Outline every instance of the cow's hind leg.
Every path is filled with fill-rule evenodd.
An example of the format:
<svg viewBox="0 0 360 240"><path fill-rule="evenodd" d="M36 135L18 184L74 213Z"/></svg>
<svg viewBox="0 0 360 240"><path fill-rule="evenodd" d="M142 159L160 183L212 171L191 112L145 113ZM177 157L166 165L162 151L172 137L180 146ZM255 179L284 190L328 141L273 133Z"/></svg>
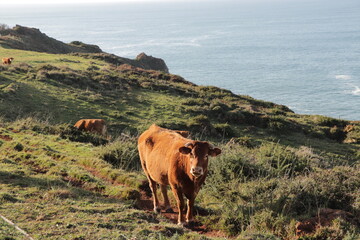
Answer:
<svg viewBox="0 0 360 240"><path fill-rule="evenodd" d="M172 213L173 211L170 205L170 203L167 192L167 185L160 185L164 200L164 204L165 210L167 213Z"/></svg>
<svg viewBox="0 0 360 240"><path fill-rule="evenodd" d="M142 167L149 182L149 186L152 192L153 199L153 203L154 209L153 209L155 213L160 213L161 210L159 206L159 203L156 191L157 189L157 185L155 181L151 178L147 170L146 165L146 164L140 150L139 149L140 154L139 154Z"/></svg>
<svg viewBox="0 0 360 240"><path fill-rule="evenodd" d="M156 191L157 191L157 186L156 182L151 179L149 175L148 177L149 183L150 188L152 192L153 200L154 209L153 209L155 213L160 213L161 211L161 209L159 205L159 202Z"/></svg>

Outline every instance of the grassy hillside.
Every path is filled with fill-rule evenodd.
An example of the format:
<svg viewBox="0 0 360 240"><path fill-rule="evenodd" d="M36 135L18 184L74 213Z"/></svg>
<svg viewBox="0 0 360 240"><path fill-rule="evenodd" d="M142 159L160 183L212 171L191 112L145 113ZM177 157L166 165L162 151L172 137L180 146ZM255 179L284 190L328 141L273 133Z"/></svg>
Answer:
<svg viewBox="0 0 360 240"><path fill-rule="evenodd" d="M165 218L140 209L143 205L144 176L140 170L136 147L136 136L154 122L164 127L191 131L193 138L211 141L223 149L223 154L211 162L209 176L196 201L199 214L197 224L209 233L206 237L229 236L240 239L295 239L295 223L318 215L321 208L339 209L349 214L318 229L303 239L355 239L359 236L360 202L359 146L360 140L360 123L320 116L299 115L284 106L234 94L227 90L209 86L198 86L185 80L179 76L157 71L142 69L100 57L96 54L51 54L0 48L0 55L15 57L14 63L10 66L0 66L0 112L3 119L0 131L1 190L2 198L0 213L15 221L33 237L41 239L107 239L136 237L142 239L188 238L201 239L199 234L185 228L180 228ZM108 122L111 138L107 139L76 131L70 127L80 118L103 118ZM7 225L0 223L0 231L16 238L12 229L5 229Z"/></svg>
<svg viewBox="0 0 360 240"><path fill-rule="evenodd" d="M192 236L198 235L180 227L149 211L139 210L140 189L144 186L144 176L138 173L126 172L116 168L102 159L103 154L109 152L104 146L95 147L90 143L71 142L64 135L66 129L63 125L51 126L33 119L29 118L9 123L1 123L0 128L1 149L0 166L0 213L10 219L27 232L35 239L126 239L133 238L144 239L176 236L180 239L187 239ZM23 239L19 233L0 219L0 239ZM85 139L91 135L84 134ZM122 142L131 141L122 139Z"/></svg>
<svg viewBox="0 0 360 240"><path fill-rule="evenodd" d="M191 130L195 134L218 141L225 141L233 137L254 136L258 139L275 140L281 139L285 144L297 146L308 145L319 150L340 155L353 160L357 153L360 136L358 122L351 122L320 116L311 116L295 114L291 110L284 106L257 100L247 96L236 95L227 90L209 86L197 86L178 76L150 70L145 70L124 64L117 66L98 59L95 54L93 60L89 54L84 57L71 55L51 54L0 48L0 55L5 56L12 56L16 59L12 66L0 66L0 96L1 100L0 109L1 113L6 119L13 120L18 117L37 114L40 119L48 119L54 123L74 123L80 118L103 118L108 121L111 133L115 134L124 131L129 131L135 134L142 131L154 122L166 127ZM347 142L352 144L340 145L335 143Z"/></svg>

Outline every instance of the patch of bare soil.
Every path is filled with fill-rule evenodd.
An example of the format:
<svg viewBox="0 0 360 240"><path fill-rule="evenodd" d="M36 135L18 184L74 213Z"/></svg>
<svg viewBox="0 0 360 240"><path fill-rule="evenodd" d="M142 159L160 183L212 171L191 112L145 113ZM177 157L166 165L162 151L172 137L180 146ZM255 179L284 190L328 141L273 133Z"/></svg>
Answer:
<svg viewBox="0 0 360 240"><path fill-rule="evenodd" d="M336 209L322 208L319 212L317 216L301 221L297 222L295 228L296 226L296 233L297 237L300 237L313 234L316 230L316 229L321 227L324 226L329 226L331 225L333 220L337 218L340 218L350 223L358 226L360 225L360 221L354 217L351 213Z"/></svg>
<svg viewBox="0 0 360 240"><path fill-rule="evenodd" d="M10 136L6 135L0 135L0 139L2 139L6 141L11 141L12 139Z"/></svg>

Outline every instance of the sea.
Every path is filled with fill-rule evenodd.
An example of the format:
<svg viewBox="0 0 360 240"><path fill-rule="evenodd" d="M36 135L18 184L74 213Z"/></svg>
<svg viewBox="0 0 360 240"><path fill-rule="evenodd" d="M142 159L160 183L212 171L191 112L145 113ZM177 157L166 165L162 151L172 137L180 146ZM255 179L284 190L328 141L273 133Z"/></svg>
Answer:
<svg viewBox="0 0 360 240"><path fill-rule="evenodd" d="M322 115L349 120L360 120L360 0L243 0L173 1L169 0L161 2L131 2L82 4L8 5L0 3L0 23L6 24L12 27L16 24L37 28L49 36L67 43L76 40L100 46L103 51L134 59L141 52L164 59L171 73L179 75L190 81L200 85L211 85L230 90L235 93L285 105L297 113Z"/></svg>

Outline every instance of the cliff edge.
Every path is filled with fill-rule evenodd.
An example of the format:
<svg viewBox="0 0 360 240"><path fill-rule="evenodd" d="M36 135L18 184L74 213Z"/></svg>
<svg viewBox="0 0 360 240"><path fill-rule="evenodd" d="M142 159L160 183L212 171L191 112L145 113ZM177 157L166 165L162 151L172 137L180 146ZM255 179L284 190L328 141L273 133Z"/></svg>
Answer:
<svg viewBox="0 0 360 240"><path fill-rule="evenodd" d="M24 50L52 53L61 54L65 54L74 52L91 53L101 53L102 51L99 47L95 45L85 44L77 41L69 44L60 41L53 38L49 37L36 28L30 28L18 25L14 26L16 27L5 29L0 29L0 45L6 48L10 48Z"/></svg>
<svg viewBox="0 0 360 240"><path fill-rule="evenodd" d="M5 24L0 29L0 46L6 48L23 50L49 53L56 54L71 54L81 56L86 58L99 59L118 66L124 64L132 65L131 66L148 70L154 70L169 73L169 70L166 64L162 59L147 55L144 53L139 54L135 59L131 59L118 56L104 52L96 45L86 44L79 41L74 41L68 44L55 39L48 36L36 28L31 28L18 25L12 28L8 28Z"/></svg>

